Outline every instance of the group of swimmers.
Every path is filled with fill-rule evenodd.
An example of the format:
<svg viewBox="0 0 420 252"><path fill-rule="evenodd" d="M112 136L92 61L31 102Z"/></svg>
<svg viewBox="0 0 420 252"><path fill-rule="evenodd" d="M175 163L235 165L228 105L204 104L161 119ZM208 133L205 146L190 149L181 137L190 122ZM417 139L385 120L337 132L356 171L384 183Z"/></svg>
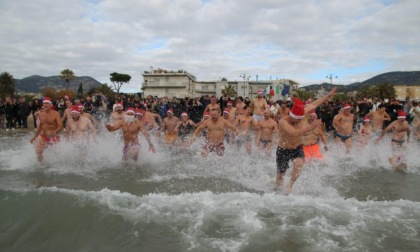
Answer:
<svg viewBox="0 0 420 252"><path fill-rule="evenodd" d="M202 121L196 123L191 120L186 112L182 113L180 119L174 116L173 111L169 109L164 119L148 110L142 110L134 108L127 108L125 112L121 103L115 104L114 109L110 116L112 123L105 124L105 128L109 131L122 131L123 147L123 162L137 161L140 148L139 141L139 132L143 134L149 145L149 150L153 154L156 150L152 142L151 136L156 137L157 141L171 148L177 147L188 149L193 142L200 136L204 137L201 152L201 156L207 156L210 152L223 157L225 149L225 142L232 143L240 147L245 146L246 153L251 154L252 139L261 152L270 156L273 148L273 141L277 141L276 160L277 171L276 180L276 187L282 185L284 176L289 167L289 162L293 162L293 167L288 185L285 193L289 194L303 167L305 159L321 158L322 154L318 142L322 141L324 149L328 151L328 146L321 121L317 117L315 109L333 96L336 90L335 88L325 96L308 104L304 103L296 98L291 109L284 107L276 108L274 113L272 107L268 106L261 90L257 92L257 96L248 107L238 102L234 108L230 102L222 112L216 98L212 97L211 102L204 110ZM360 127L359 134L359 142L366 144L370 136L375 133L380 141L387 132L393 130L392 145L397 149L403 147L410 134L410 129L402 114L382 132L383 121L389 118L381 107L379 110L371 113L366 116L365 124ZM63 121L58 112L51 109L52 103L50 98L44 97L43 104L44 112L39 115L40 123L30 143L36 142L36 153L39 161L43 161L43 152L50 145L60 141L60 133L63 127ZM72 106L66 110L64 117L66 116L65 139L75 143L87 140L91 134L93 141L97 142L96 137L95 121L90 114L84 112L83 103ZM334 119L335 137L338 142L343 142L349 152L352 145L353 123L353 116L350 105L344 105L341 112Z"/></svg>

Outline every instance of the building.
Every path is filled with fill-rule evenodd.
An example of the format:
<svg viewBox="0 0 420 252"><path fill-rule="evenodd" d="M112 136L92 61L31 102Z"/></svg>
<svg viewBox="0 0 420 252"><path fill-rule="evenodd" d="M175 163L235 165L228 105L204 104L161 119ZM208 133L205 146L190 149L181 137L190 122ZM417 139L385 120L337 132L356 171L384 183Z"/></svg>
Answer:
<svg viewBox="0 0 420 252"><path fill-rule="evenodd" d="M199 97L207 95L219 97L223 95L225 89L230 86L237 92L236 96L249 97L255 97L258 90L265 90L268 94L270 88L276 90L277 85L281 91L284 87L284 86L289 84L289 80L250 81L249 78L242 81L228 81L224 80L214 81L197 81L195 76L183 70L173 71L164 70L160 68L156 70L146 71L142 74L143 78L142 88L144 96L173 97L177 97L181 98L186 97ZM280 99L283 97L279 94L275 94L274 99ZM297 87L297 83L291 81L294 85L291 90Z"/></svg>

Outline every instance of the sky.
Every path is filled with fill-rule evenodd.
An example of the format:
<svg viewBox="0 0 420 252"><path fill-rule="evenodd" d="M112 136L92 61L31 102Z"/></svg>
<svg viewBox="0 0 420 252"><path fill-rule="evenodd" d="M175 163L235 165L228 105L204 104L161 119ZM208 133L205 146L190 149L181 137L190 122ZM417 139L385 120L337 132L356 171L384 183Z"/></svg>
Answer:
<svg viewBox="0 0 420 252"><path fill-rule="evenodd" d="M64 69L70 69L78 76L90 76L103 83L111 84L109 77L114 72L128 74L132 77L130 83L123 86L122 92L139 91L143 80L142 73L152 69L185 70L196 76L197 81L216 81L224 77L229 81L253 80L292 79L302 86L332 81L333 84L348 84L368 79L382 73L394 71L420 71L420 1L416 0L264 0L69 0L0 1L0 72L8 72L18 79L33 75L50 76L58 75Z"/></svg>

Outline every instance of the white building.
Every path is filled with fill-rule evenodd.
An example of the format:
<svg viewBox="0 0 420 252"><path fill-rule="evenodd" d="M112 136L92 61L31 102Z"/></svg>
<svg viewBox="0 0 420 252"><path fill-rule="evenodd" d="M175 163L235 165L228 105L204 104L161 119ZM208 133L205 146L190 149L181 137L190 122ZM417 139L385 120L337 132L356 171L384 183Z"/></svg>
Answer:
<svg viewBox="0 0 420 252"><path fill-rule="evenodd" d="M177 97L181 98L186 97L200 97L206 95L219 97L223 95L223 90L230 85L237 92L237 96L248 97L252 98L256 96L257 90L262 89L268 90L270 86L275 90L278 85L281 91L284 86L284 83L288 83L288 80L251 81L247 80L239 81L197 81L195 76L183 70L174 71L170 71L162 69L154 70L146 71L142 74L144 79L142 86L144 97L151 95L152 96L165 97ZM281 95L275 95L273 99L280 99Z"/></svg>

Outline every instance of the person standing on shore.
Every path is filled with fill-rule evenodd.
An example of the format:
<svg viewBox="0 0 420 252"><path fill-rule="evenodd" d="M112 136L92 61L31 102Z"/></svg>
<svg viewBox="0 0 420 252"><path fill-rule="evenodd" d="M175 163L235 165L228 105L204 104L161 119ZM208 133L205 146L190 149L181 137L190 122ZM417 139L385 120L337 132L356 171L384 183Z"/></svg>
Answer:
<svg viewBox="0 0 420 252"><path fill-rule="evenodd" d="M50 109L53 107L51 98L44 97L43 102L43 107L45 111L42 113L40 113L40 124L30 142L34 143L35 139L39 136L36 146L36 154L39 162L43 162L43 153L46 148L50 145L54 144L60 141L60 132L62 128L62 121L60 115L57 111Z"/></svg>

